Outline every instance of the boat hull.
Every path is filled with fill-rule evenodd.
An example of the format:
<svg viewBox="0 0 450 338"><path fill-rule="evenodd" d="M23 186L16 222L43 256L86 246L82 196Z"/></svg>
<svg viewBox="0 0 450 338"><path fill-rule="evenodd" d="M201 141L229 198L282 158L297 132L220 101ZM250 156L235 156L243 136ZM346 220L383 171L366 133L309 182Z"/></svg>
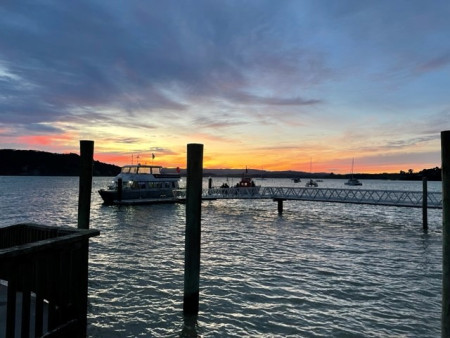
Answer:
<svg viewBox="0 0 450 338"><path fill-rule="evenodd" d="M150 202L153 198L155 201L159 201L165 198L169 199L174 198L173 190L171 189L123 189L121 197L119 201L119 195L117 190L108 190L102 189L98 191L98 192L102 198L104 203L108 205L120 203L122 201L127 201L143 199L147 200Z"/></svg>

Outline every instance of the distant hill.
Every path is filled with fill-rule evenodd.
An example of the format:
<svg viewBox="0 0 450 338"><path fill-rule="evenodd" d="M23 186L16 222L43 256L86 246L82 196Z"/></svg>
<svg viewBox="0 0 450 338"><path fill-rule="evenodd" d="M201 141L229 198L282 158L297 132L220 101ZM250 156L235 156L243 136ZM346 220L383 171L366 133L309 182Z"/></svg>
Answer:
<svg viewBox="0 0 450 338"><path fill-rule="evenodd" d="M79 176L80 156L72 153L68 154L60 154L31 150L22 150L0 149L0 175L49 176ZM414 172L410 170L397 173L363 174L355 174L354 177L361 179L380 179L403 180L422 180L422 177L426 177L430 180L441 180L441 168L437 168L425 169L419 172ZM331 173L310 173L299 171L268 171L256 169L248 169L247 174L254 178L335 178L344 179L350 176ZM213 169L203 168L203 177L240 177L247 169ZM94 160L93 176L115 176L121 171L119 166L104 163ZM186 175L186 169L181 169L181 175ZM175 172L175 167L167 170L169 172Z"/></svg>
<svg viewBox="0 0 450 338"><path fill-rule="evenodd" d="M290 171L292 170L284 171L268 171L256 169L247 169L247 173L245 169L213 169L203 168L203 176L207 176L234 177L241 177L245 172L245 174L254 178L286 178L309 177L312 175L327 175L324 173L320 173L312 174L300 171ZM183 175L184 171L181 172Z"/></svg>
<svg viewBox="0 0 450 338"><path fill-rule="evenodd" d="M361 179L412 180L420 180L424 177L431 181L437 181L441 180L441 169L437 167L430 169L425 169L419 172L406 171L399 171L399 173L387 173L371 174L359 173L352 175L356 178ZM248 175L254 178L302 178L310 179L308 178L320 179L346 179L350 177L350 174L319 173L311 173L299 171L268 171L253 169L248 169ZM240 177L245 171L245 169L209 169L205 168L203 171L203 176L208 177L208 176L215 177ZM180 174L186 174L183 169Z"/></svg>
<svg viewBox="0 0 450 338"><path fill-rule="evenodd" d="M22 150L0 149L0 175L13 175L36 176L79 176L80 172L80 156L72 153L68 154L60 154L30 150ZM115 165L107 164L94 160L93 171L93 176L116 176L120 171L120 167Z"/></svg>

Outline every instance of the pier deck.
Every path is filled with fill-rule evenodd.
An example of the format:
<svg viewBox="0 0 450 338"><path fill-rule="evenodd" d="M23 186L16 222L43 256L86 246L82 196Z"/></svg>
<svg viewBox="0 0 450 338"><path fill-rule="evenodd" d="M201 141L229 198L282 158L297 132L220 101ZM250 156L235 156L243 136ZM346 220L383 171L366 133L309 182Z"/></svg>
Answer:
<svg viewBox="0 0 450 338"><path fill-rule="evenodd" d="M423 191L417 191L376 190L360 189L313 188L301 187L266 187L238 188L234 187L232 188L219 188L203 189L202 194L202 200L231 199L261 199L284 200L295 200L346 203L378 205L423 208ZM438 192L427 192L427 208L442 209L442 193ZM174 191L175 197L180 200L186 199L186 190L180 189Z"/></svg>

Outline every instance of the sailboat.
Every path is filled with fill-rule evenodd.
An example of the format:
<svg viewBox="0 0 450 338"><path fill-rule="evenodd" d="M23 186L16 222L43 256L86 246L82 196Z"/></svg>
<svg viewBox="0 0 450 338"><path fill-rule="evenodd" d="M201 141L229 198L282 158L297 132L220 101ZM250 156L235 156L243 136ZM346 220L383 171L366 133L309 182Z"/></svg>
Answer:
<svg viewBox="0 0 450 338"><path fill-rule="evenodd" d="M311 178L305 185L305 187L318 187L318 183ZM310 159L310 172L312 175L312 159Z"/></svg>
<svg viewBox="0 0 450 338"><path fill-rule="evenodd" d="M351 176L345 184L345 185L354 186L362 186L362 184L358 179L353 176L354 158L352 160Z"/></svg>

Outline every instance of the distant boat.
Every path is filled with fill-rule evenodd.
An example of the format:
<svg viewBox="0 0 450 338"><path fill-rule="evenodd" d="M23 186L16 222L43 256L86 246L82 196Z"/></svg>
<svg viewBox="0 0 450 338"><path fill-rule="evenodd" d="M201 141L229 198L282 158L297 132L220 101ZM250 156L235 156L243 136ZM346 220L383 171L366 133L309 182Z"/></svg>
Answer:
<svg viewBox="0 0 450 338"><path fill-rule="evenodd" d="M311 179L304 185L307 187L318 187L318 183L312 179Z"/></svg>
<svg viewBox="0 0 450 338"><path fill-rule="evenodd" d="M345 185L354 186L362 186L362 183L356 178L352 178L354 177L350 178L346 183L345 181Z"/></svg>
<svg viewBox="0 0 450 338"><path fill-rule="evenodd" d="M248 176L248 170L246 167L245 174L244 172L241 179L236 185L236 187L241 188L255 187L256 186L254 182L250 176Z"/></svg>
<svg viewBox="0 0 450 338"><path fill-rule="evenodd" d="M352 163L351 176L347 182L345 182L345 185L354 186L362 186L362 184L357 178L353 177L353 171L354 163L354 159L352 159Z"/></svg>
<svg viewBox="0 0 450 338"><path fill-rule="evenodd" d="M305 187L318 187L318 183L311 178L305 185ZM310 174L312 174L312 159L310 159Z"/></svg>
<svg viewBox="0 0 450 338"><path fill-rule="evenodd" d="M256 177L255 179L260 180L265 180L266 179L263 175L263 171L261 171L260 177Z"/></svg>
<svg viewBox="0 0 450 338"><path fill-rule="evenodd" d="M294 183L298 183L302 181L301 180L300 178L292 178L292 179Z"/></svg>

